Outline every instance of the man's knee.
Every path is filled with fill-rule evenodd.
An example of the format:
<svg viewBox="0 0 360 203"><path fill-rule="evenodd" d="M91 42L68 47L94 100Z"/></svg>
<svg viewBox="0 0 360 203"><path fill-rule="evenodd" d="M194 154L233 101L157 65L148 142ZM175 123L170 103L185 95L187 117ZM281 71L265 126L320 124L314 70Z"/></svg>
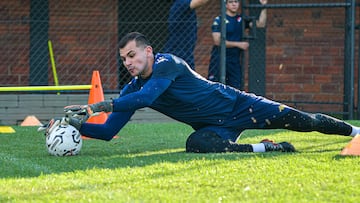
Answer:
<svg viewBox="0 0 360 203"><path fill-rule="evenodd" d="M186 142L186 152L203 153L219 152L223 152L227 149L224 149L223 144L224 146L225 142L219 135L212 131L208 131L202 130L204 131L199 130L201 131L196 131L189 136Z"/></svg>

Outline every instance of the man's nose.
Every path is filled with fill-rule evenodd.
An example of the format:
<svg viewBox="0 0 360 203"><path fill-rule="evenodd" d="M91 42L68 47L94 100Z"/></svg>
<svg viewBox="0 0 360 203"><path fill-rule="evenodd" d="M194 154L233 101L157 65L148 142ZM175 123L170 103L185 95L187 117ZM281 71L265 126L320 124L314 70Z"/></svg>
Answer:
<svg viewBox="0 0 360 203"><path fill-rule="evenodd" d="M131 65L131 60L127 59L124 59L124 64L127 66Z"/></svg>

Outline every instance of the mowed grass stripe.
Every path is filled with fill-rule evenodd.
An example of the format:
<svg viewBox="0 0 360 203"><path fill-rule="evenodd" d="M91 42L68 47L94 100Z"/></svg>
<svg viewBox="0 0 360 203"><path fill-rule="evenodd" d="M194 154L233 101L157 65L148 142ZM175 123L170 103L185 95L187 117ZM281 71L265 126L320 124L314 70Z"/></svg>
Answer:
<svg viewBox="0 0 360 203"><path fill-rule="evenodd" d="M19 171L26 171L38 173L51 173L52 171L48 166L44 165L40 165L36 163L31 159L18 158L12 154L8 154L0 152L0 159L2 163L3 167L1 168L4 170L10 170L14 172Z"/></svg>

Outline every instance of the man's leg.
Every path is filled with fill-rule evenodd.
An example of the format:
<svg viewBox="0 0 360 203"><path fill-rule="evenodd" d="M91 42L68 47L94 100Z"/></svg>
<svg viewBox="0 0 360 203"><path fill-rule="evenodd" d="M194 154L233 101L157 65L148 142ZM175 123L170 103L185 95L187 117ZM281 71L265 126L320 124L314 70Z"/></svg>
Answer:
<svg viewBox="0 0 360 203"><path fill-rule="evenodd" d="M208 71L208 75L207 79L214 82L219 82L219 64L220 66L219 59L220 61L219 57L220 57L219 55L218 48L214 47L211 52L211 56Z"/></svg>
<svg viewBox="0 0 360 203"><path fill-rule="evenodd" d="M294 131L305 132L317 131L326 134L333 134L349 136L350 135L355 135L359 132L356 132L359 128L351 125L343 121L324 114L318 113L313 114L304 112L291 108L288 113L281 117L271 121L266 124L265 128L270 129L276 129L280 128L292 130Z"/></svg>
<svg viewBox="0 0 360 203"><path fill-rule="evenodd" d="M240 90L242 89L242 68L240 62L240 60L236 59L237 60L232 59L231 61L227 61L226 66L226 84L231 86Z"/></svg>
<svg viewBox="0 0 360 203"><path fill-rule="evenodd" d="M191 134L188 138L186 142L186 152L203 153L210 153L233 152L264 152L273 151L294 152L295 148L289 143L285 142L279 143L275 143L269 140L264 140L260 143L256 144L240 144L227 140L222 139L219 135L212 131L206 130L198 130Z"/></svg>

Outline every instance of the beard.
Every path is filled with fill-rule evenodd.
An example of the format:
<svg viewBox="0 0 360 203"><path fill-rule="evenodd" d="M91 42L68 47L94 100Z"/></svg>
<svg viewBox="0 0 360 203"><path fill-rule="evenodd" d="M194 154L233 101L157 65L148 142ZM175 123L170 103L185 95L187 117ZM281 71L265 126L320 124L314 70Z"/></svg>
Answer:
<svg viewBox="0 0 360 203"><path fill-rule="evenodd" d="M138 77L145 78L147 78L149 76L148 69L149 69L148 66L148 62L146 62L140 71L139 70Z"/></svg>

